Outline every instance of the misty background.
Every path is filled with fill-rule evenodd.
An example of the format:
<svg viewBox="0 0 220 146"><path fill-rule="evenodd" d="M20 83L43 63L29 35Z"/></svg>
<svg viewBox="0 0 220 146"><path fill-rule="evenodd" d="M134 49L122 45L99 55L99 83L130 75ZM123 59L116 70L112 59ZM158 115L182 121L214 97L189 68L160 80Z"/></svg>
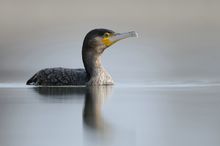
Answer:
<svg viewBox="0 0 220 146"><path fill-rule="evenodd" d="M24 82L40 69L50 67L82 68L81 50L84 37L89 30L96 28L104 28L111 29L117 32L124 32L134 30L138 32L140 37L127 39L119 42L107 49L102 57L104 66L109 72L116 82L137 82L160 81L216 81L220 80L220 70L219 66L220 56L220 1L214 0L119 0L107 0L109 1L98 0L88 1L76 0L0 0L0 82Z"/></svg>

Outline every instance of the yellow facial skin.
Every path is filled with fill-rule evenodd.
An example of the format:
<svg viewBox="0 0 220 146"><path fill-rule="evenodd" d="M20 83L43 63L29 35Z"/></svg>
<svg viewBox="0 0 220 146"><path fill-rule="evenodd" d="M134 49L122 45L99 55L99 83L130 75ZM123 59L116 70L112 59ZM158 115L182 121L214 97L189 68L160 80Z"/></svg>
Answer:
<svg viewBox="0 0 220 146"><path fill-rule="evenodd" d="M103 38L102 41L106 46L109 46L113 44L114 43L110 40L111 34L109 33L105 33Z"/></svg>

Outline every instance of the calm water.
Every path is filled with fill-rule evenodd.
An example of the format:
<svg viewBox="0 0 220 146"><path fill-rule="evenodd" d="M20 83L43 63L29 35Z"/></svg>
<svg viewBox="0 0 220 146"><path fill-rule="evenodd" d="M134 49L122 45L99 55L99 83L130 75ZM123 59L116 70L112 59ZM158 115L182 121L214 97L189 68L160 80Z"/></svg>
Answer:
<svg viewBox="0 0 220 146"><path fill-rule="evenodd" d="M220 108L220 86L216 85L192 86L194 85L172 86L143 86L145 85L136 86L120 85L116 86L84 87L36 88L28 88L24 86L11 86L4 84L0 89L0 146L58 146L62 145L93 146L120 146L124 145L129 146L142 146L146 145L155 146L193 146L197 145L202 146L220 146L220 118L219 114Z"/></svg>

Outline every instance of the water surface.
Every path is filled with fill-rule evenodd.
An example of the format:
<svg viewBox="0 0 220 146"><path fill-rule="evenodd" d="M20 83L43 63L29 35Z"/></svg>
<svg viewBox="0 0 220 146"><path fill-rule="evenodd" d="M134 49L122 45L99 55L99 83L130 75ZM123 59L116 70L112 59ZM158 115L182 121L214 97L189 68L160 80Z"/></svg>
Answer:
<svg viewBox="0 0 220 146"><path fill-rule="evenodd" d="M220 143L220 118L219 114L220 108L220 87L216 85L190 86L191 85L175 86L157 86L141 85L137 86L129 85L86 87L69 87L49 88L43 87L39 88L29 87L19 84L9 85L2 84L0 90L0 145L15 146L19 145L26 146L58 146L62 145L93 146L101 145L110 146L120 146L124 145L131 146L141 146L145 145L158 146L179 146L184 145L193 146L198 145L203 146L207 145L218 146Z"/></svg>

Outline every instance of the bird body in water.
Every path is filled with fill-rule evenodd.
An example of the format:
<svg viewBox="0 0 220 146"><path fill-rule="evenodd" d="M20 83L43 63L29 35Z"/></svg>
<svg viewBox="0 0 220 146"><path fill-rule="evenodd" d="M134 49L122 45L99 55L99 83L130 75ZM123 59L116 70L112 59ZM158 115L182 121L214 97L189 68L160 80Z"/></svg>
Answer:
<svg viewBox="0 0 220 146"><path fill-rule="evenodd" d="M123 39L130 37L137 37L137 33L133 31L132 32L122 33L115 33L114 31L106 29L95 29L91 31L85 36L85 37L82 48L82 56L83 62L85 69L78 69L60 68L62 67L56 68L49 68L43 69L39 71L32 77L28 80L26 84L28 85L45 86L58 86L79 85L108 85L113 84L113 82L112 78L102 65L101 62L101 56L105 49L107 48L116 42Z"/></svg>

